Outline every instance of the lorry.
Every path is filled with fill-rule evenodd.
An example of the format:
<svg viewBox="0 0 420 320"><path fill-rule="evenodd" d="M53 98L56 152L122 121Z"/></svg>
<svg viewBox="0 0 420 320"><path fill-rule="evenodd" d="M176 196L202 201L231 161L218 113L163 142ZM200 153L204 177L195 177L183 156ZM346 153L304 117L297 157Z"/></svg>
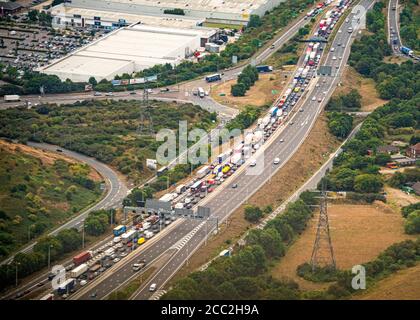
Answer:
<svg viewBox="0 0 420 320"><path fill-rule="evenodd" d="M180 194L186 191L186 186L183 184L182 184L176 187L176 193Z"/></svg>
<svg viewBox="0 0 420 320"><path fill-rule="evenodd" d="M124 225L121 225L117 226L117 227L113 229L113 232L114 236L118 236L126 232L126 226Z"/></svg>
<svg viewBox="0 0 420 320"><path fill-rule="evenodd" d="M210 171L210 167L209 166L206 166L202 167L199 171L198 169L197 174L196 176L200 179L206 176Z"/></svg>
<svg viewBox="0 0 420 320"><path fill-rule="evenodd" d="M70 278L66 280L58 287L57 292L57 293L61 295L64 294L69 294L69 293L74 287L76 282L74 278Z"/></svg>
<svg viewBox="0 0 420 320"><path fill-rule="evenodd" d="M84 263L90 259L91 259L92 255L92 252L90 251L85 251L73 257L73 262L75 266L82 265L80 264Z"/></svg>
<svg viewBox="0 0 420 320"><path fill-rule="evenodd" d="M258 65L260 66L256 66L257 71L260 73L272 72L273 71L273 67L268 65Z"/></svg>
<svg viewBox="0 0 420 320"><path fill-rule="evenodd" d="M121 235L122 240L124 244L128 243L129 242L136 237L137 237L137 233L138 234L136 230L131 230Z"/></svg>
<svg viewBox="0 0 420 320"><path fill-rule="evenodd" d="M178 194L176 193L168 193L164 195L160 198L159 197L159 201L170 202L174 200L176 197L177 199Z"/></svg>
<svg viewBox="0 0 420 320"><path fill-rule="evenodd" d="M410 49L410 48L403 46L402 47L401 45L400 50L402 53L411 57L413 56L413 50Z"/></svg>
<svg viewBox="0 0 420 320"><path fill-rule="evenodd" d="M154 233L150 231L146 231L145 234L145 238L148 239L152 238L154 235Z"/></svg>
<svg viewBox="0 0 420 320"><path fill-rule="evenodd" d="M13 102L20 101L20 96L18 95L4 95L4 101L7 102Z"/></svg>
<svg viewBox="0 0 420 320"><path fill-rule="evenodd" d="M89 268L87 264L86 263L82 263L84 264L81 264L69 272L71 278L77 278L81 275L88 271Z"/></svg>

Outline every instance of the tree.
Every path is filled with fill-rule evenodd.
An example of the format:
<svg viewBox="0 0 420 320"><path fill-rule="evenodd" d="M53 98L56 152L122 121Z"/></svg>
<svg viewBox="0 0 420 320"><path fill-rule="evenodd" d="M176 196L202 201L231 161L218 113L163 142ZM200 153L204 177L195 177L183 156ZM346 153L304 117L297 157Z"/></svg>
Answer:
<svg viewBox="0 0 420 320"><path fill-rule="evenodd" d="M251 205L247 205L245 208L244 213L246 221L247 220L250 222L255 223L259 221L262 218L263 214L262 210L259 207Z"/></svg>
<svg viewBox="0 0 420 320"><path fill-rule="evenodd" d="M405 232L408 234L419 234L420 232L420 210L416 210L412 212L407 216L407 220L405 223Z"/></svg>
<svg viewBox="0 0 420 320"><path fill-rule="evenodd" d="M92 86L96 86L97 85L97 81L96 81L95 77L91 76L93 77L90 77L88 81Z"/></svg>
<svg viewBox="0 0 420 320"><path fill-rule="evenodd" d="M250 28L255 28L261 26L262 24L261 18L257 15L252 14L250 17L247 27Z"/></svg>
<svg viewBox="0 0 420 320"><path fill-rule="evenodd" d="M383 183L381 177L373 174L362 174L355 177L355 181L354 186L355 191L362 193L377 193L382 189L383 185Z"/></svg>
<svg viewBox="0 0 420 320"><path fill-rule="evenodd" d="M245 96L246 90L246 86L242 83L238 83L234 85L232 85L231 90L231 94L236 97L239 96Z"/></svg>
<svg viewBox="0 0 420 320"><path fill-rule="evenodd" d="M57 236L57 239L61 242L63 250L63 252L70 252L79 248L81 244L82 240L82 236L81 235L77 230L78 229L71 228L73 229L68 229L60 231Z"/></svg>

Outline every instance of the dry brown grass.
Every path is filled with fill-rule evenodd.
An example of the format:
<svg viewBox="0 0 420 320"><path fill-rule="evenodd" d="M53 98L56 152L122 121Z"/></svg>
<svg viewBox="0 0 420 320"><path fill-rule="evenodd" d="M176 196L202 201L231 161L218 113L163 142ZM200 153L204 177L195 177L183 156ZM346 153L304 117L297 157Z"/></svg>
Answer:
<svg viewBox="0 0 420 320"><path fill-rule="evenodd" d="M294 155L278 173L249 199L248 203L257 205L261 207L269 205L277 206L282 202L296 190L325 162L329 154L339 146L340 142L335 139L329 132L327 127L325 115L322 114L311 131L309 136ZM168 286L178 279L183 277L196 270L210 259L216 255L224 248L228 246L226 241L234 242L252 225L244 219L244 206L240 206L229 218L228 225L224 224L221 226L221 230L217 236L213 236L208 242L207 246L199 248L189 261L189 266L183 266L173 279L170 282ZM311 154L310 158L307 154Z"/></svg>
<svg viewBox="0 0 420 320"><path fill-rule="evenodd" d="M355 89L359 92L362 97L362 106L361 111L372 111L386 103L387 101L380 98L375 88L375 84L372 79L364 78L353 69L352 67L346 66L343 75L341 83L342 83L342 86L337 87L333 95L334 96L341 94L347 94L350 90Z"/></svg>
<svg viewBox="0 0 420 320"><path fill-rule="evenodd" d="M340 269L348 269L357 264L363 263L375 259L378 254L393 244L413 237L406 235L403 228L404 220L399 212L395 210L391 207L381 202L378 202L372 205L364 205L336 204L329 206L329 214L331 234L337 266ZM315 238L318 215L316 215L310 222L307 228L295 243L291 246L286 255L272 271L273 276L277 278L287 277L295 280L303 290L311 290L325 288L327 284L315 284L298 277L296 273L296 267L303 263L310 261L310 259Z"/></svg>
<svg viewBox="0 0 420 320"><path fill-rule="evenodd" d="M41 161L43 166L49 166L53 165L56 160L63 160L69 163L78 163L77 161L64 155L48 151L45 151L35 148L22 144L10 143L6 141L0 139L0 147L12 153L18 152L22 152L29 155L37 158ZM89 174L89 178L95 181L101 181L103 180L99 173L92 168Z"/></svg>
<svg viewBox="0 0 420 320"><path fill-rule="evenodd" d="M386 278L381 280L372 287L367 289L367 291L353 296L352 299L361 300L420 300L420 264L417 264L416 266L400 271Z"/></svg>
<svg viewBox="0 0 420 320"><path fill-rule="evenodd" d="M283 90L287 83L284 81L285 72L294 68L293 66L285 68L285 71L274 71L275 72L264 74L259 74L259 80L247 92L244 97L235 97L230 94L231 86L236 83L236 80L232 80L221 83L211 88L211 97L216 101L222 104L235 108L242 109L246 106L251 105L258 107L273 103L278 94ZM278 92L276 95L272 93L272 90L277 90ZM225 94L225 96L220 96L220 94Z"/></svg>

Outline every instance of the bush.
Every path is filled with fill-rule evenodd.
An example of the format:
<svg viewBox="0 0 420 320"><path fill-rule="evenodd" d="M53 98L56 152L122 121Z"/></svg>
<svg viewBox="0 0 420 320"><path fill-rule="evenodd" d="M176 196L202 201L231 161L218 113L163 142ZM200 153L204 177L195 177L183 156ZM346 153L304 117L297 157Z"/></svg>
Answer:
<svg viewBox="0 0 420 320"><path fill-rule="evenodd" d="M263 216L263 212L262 211L259 207L251 205L247 205L245 208L244 213L245 219L250 222L255 223L259 221Z"/></svg>

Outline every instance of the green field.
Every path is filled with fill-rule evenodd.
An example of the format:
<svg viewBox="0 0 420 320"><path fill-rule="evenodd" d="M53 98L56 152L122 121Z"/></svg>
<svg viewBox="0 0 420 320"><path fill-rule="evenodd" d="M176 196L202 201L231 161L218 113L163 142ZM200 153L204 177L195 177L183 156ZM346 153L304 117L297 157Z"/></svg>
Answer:
<svg viewBox="0 0 420 320"><path fill-rule="evenodd" d="M48 163L33 155L23 152L19 147L14 150L10 148L10 144L2 143L0 147L0 257L3 257L15 249L50 229L63 223L80 210L97 200L101 194L99 186L99 181L95 181L89 177L91 169L84 164L70 163L64 160L51 158Z"/></svg>
<svg viewBox="0 0 420 320"><path fill-rule="evenodd" d="M0 112L0 136L24 141L28 140L43 141L64 147L93 157L114 167L131 180L137 183L145 180L153 174L146 166L146 159L156 157L155 153L161 142L156 141L155 134L161 129L170 129L177 131L180 120L187 120L189 129L198 127L208 130L215 124L216 115L203 110L199 107L191 104L181 104L151 101L151 106L147 108L143 106L141 101L118 101L106 100L104 101L88 101L72 105L56 106L40 106L31 110L23 109L8 109Z"/></svg>

